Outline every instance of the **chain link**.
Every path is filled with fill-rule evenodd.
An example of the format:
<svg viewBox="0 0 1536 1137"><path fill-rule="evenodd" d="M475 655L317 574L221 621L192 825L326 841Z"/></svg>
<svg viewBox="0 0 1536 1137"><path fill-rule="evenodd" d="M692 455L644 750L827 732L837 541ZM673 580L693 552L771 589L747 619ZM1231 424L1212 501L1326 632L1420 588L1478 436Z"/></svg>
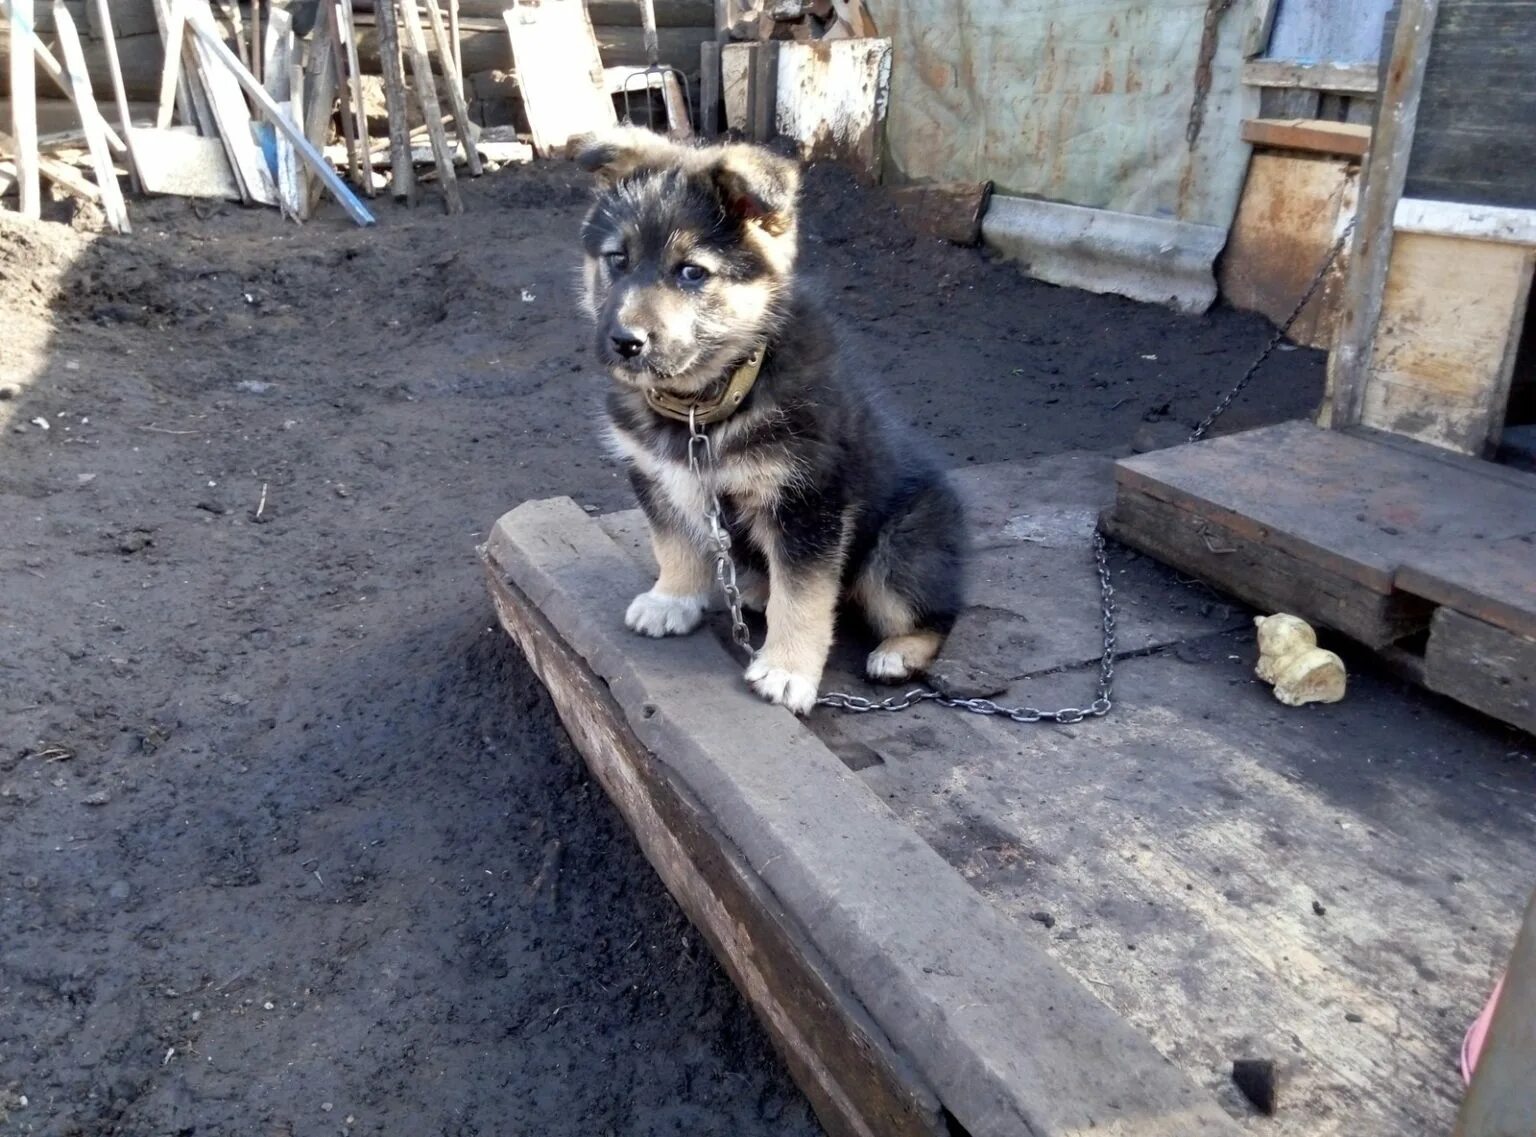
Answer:
<svg viewBox="0 0 1536 1137"><path fill-rule="evenodd" d="M875 699L844 692L830 692L819 697L816 704L852 713L900 712L928 702L981 715L1004 717L1015 722L1073 724L1108 715L1113 706L1117 633L1115 592L1108 563L1107 544L1102 529L1095 524L1091 540L1100 589L1102 644L1095 698L1088 706L1043 710L1026 706L1010 707L985 698L950 697L927 687L914 687L903 694ZM722 506L716 488L714 452L709 438L690 410L688 454L689 469L705 492L706 518L714 546L715 576L729 608L732 641L752 659L756 655L743 614L730 533L724 522ZM1287 318L1278 328L1245 373L1189 435L1189 442L1198 442L1244 390L1295 323L1332 268L1353 231L1355 222L1351 217Z"/></svg>

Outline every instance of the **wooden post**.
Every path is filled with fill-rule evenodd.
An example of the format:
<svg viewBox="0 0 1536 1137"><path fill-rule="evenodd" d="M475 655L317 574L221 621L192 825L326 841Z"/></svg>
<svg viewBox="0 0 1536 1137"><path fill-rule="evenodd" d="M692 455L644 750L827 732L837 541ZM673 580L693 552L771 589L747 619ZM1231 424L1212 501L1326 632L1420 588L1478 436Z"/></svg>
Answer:
<svg viewBox="0 0 1536 1137"><path fill-rule="evenodd" d="M1502 984L1502 988L1469 1089L1458 1116L1455 1137L1529 1137L1536 1132L1536 894L1528 907Z"/></svg>
<svg viewBox="0 0 1536 1137"><path fill-rule="evenodd" d="M1371 360L1371 349L1380 317L1387 272L1391 256L1394 214L1406 180L1420 95L1439 0L1403 0L1366 166L1335 345L1328 359L1327 395L1319 416L1320 425L1340 429L1360 423Z"/></svg>
<svg viewBox="0 0 1536 1137"><path fill-rule="evenodd" d="M470 122L463 90L463 78L454 61L452 50L436 0L422 0L437 48L449 93L459 140L464 147L468 169L471 176L480 177L483 170L473 136L474 129Z"/></svg>
<svg viewBox="0 0 1536 1137"><path fill-rule="evenodd" d="M303 94L302 123L306 136L318 150L328 143L339 78L330 22L320 17L318 12L310 35L304 77L301 87ZM318 179L307 178L306 195L301 217L307 219L318 204L323 188Z"/></svg>
<svg viewBox="0 0 1536 1137"><path fill-rule="evenodd" d="M463 213L463 203L457 182L452 153L448 147L441 117L441 109L427 51L424 32L415 0L400 0L400 9L412 74L443 190L446 209L451 214Z"/></svg>
<svg viewBox="0 0 1536 1137"><path fill-rule="evenodd" d="M251 72L256 81L261 82L263 76L262 61L264 38L262 34L262 25L260 9L261 0L249 0L251 16L250 49Z"/></svg>
<svg viewBox="0 0 1536 1137"><path fill-rule="evenodd" d="M754 45L749 76L748 122L751 140L763 143L773 140L776 132L778 42L766 41Z"/></svg>
<svg viewBox="0 0 1536 1137"><path fill-rule="evenodd" d="M720 132L721 74L721 45L714 41L705 41L700 44L699 131L703 137L711 139L718 137Z"/></svg>
<svg viewBox="0 0 1536 1137"><path fill-rule="evenodd" d="M352 193L323 156L288 118L280 113L275 103L248 69L244 67L223 41L217 30L206 15L195 12L188 18L188 25L217 61L226 68L262 111L293 144L296 151L358 224L365 226L374 224L374 217L357 197Z"/></svg>
<svg viewBox="0 0 1536 1137"><path fill-rule="evenodd" d="M16 159L20 211L24 217L40 218L41 190L38 162L35 61L34 54L28 47L34 36L34 0L10 0L9 16L10 76L13 132L17 148Z"/></svg>
<svg viewBox="0 0 1536 1137"><path fill-rule="evenodd" d="M137 156L134 151L131 118L111 16L109 0L94 0L96 18L100 26L100 37L104 45L121 130L127 146L127 163L131 184L135 193L142 192L142 183L138 168Z"/></svg>
<svg viewBox="0 0 1536 1137"><path fill-rule="evenodd" d="M386 97L392 167L391 193L395 199L409 203L414 200L415 182L409 137L408 113L397 21L393 0L383 0L374 7L379 32L381 68Z"/></svg>
<svg viewBox="0 0 1536 1137"><path fill-rule="evenodd" d="M65 70L47 47L37 35L29 17L25 23L25 34L21 37L23 42L30 42L35 62L67 98L78 107L78 103ZM105 131L108 144L115 153L124 153L127 145L103 119L102 125ZM8 0L0 0L0 16L10 21L13 10Z"/></svg>
<svg viewBox="0 0 1536 1137"><path fill-rule="evenodd" d="M368 197L374 197L377 191L371 158L371 143L368 132L367 117L357 45L357 37L353 17L351 0L339 0L337 8L351 94L355 136L361 170L361 186Z"/></svg>
<svg viewBox="0 0 1536 1137"><path fill-rule="evenodd" d="M84 53L71 15L61 0L54 0L54 15L56 29L85 133L91 158L108 223L119 233L130 233L130 225L104 129L105 125L93 96Z"/></svg>
<svg viewBox="0 0 1536 1137"><path fill-rule="evenodd" d="M461 84L460 90L467 100L467 90L463 87L464 76L462 52L462 38L460 22L460 0L448 0L448 27L451 40L454 68Z"/></svg>

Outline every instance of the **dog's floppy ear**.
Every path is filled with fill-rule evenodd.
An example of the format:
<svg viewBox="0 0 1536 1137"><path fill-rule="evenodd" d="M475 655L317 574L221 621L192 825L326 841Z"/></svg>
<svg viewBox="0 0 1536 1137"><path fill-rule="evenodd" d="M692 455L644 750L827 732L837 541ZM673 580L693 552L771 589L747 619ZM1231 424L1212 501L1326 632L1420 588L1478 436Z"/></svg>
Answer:
<svg viewBox="0 0 1536 1137"><path fill-rule="evenodd" d="M612 185L637 170L644 168L665 168L678 163L681 148L664 137L644 128L634 127L620 127L598 134L590 134L573 137L567 144L567 153L584 169L596 175L604 184Z"/></svg>
<svg viewBox="0 0 1536 1137"><path fill-rule="evenodd" d="M796 163L759 146L737 144L724 147L713 169L714 178L723 204L728 212L742 220L754 222L772 236L783 235L795 226L801 171Z"/></svg>

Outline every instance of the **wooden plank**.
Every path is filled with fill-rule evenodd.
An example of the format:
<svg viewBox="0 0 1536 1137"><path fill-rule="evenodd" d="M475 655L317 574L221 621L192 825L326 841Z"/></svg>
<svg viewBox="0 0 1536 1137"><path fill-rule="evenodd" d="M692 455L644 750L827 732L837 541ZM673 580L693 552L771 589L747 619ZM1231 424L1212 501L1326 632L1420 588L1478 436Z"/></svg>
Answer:
<svg viewBox="0 0 1536 1137"><path fill-rule="evenodd" d="M1341 632L1370 647L1381 650L1424 629L1429 623L1433 606L1412 597L1379 591L1344 573L1270 542L1251 527L1233 523L1230 516L1195 503L1176 504L1154 497L1137 486L1119 482L1115 504L1102 518L1108 535L1265 612L1286 611Z"/></svg>
<svg viewBox="0 0 1536 1137"><path fill-rule="evenodd" d="M12 105L11 126L16 148L16 175L20 214L36 220L41 215L41 188L38 161L35 61L33 53L24 46L34 39L35 6L32 0L10 0L8 19L10 32L9 75Z"/></svg>
<svg viewBox="0 0 1536 1137"><path fill-rule="evenodd" d="M389 125L389 141L392 163L391 194L398 201L412 202L415 192L415 180L410 151L407 103L396 12L392 0L387 0L375 6L380 38L380 64L385 92Z"/></svg>
<svg viewBox="0 0 1536 1137"><path fill-rule="evenodd" d="M377 192L371 163L366 158L371 146L370 142L360 66L357 48L357 38L353 18L351 0L340 0L336 8L339 20L341 37L351 97L350 106L358 155L360 183L366 195L372 198Z"/></svg>
<svg viewBox="0 0 1536 1137"><path fill-rule="evenodd" d="M1126 459L1116 464L1117 496L1136 495L1161 501L1246 542L1279 552L1384 596L1395 592L1398 568L1446 548L1519 537L1536 532L1536 479L1402 438L1390 444L1362 434L1326 430L1295 421Z"/></svg>
<svg viewBox="0 0 1536 1137"><path fill-rule="evenodd" d="M481 552L498 617L550 692L562 721L594 777L621 812L656 872L758 1015L830 1137L938 1137L946 1131L931 1105L932 1095L890 1045L840 979L685 786L639 742L608 690L487 552Z"/></svg>
<svg viewBox="0 0 1536 1137"><path fill-rule="evenodd" d="M82 49L73 19L64 5L56 2L54 6L54 17L71 84L86 133L91 159L108 224L118 233L129 233L131 228L119 185L111 152L105 136L105 125L94 99Z"/></svg>
<svg viewBox="0 0 1536 1137"><path fill-rule="evenodd" d="M1261 312L1277 325L1288 317L1354 214L1358 191L1358 167L1343 159L1307 157L1296 154L1261 152L1252 156L1225 252L1218 263L1218 280L1223 297L1237 308ZM1349 260L1346 247L1311 301L1304 307L1288 335L1296 343L1325 349L1332 345Z"/></svg>
<svg viewBox="0 0 1536 1137"><path fill-rule="evenodd" d="M119 118L119 124L126 147L127 164L132 186L137 193L143 189L138 167L137 157L133 149L133 125L112 23L109 0L95 0L96 24L105 47L109 66L109 74Z"/></svg>
<svg viewBox="0 0 1536 1137"><path fill-rule="evenodd" d="M1491 1019L1474 1075L1458 1117L1454 1137L1530 1137L1536 1112L1536 894L1532 895L1502 980L1497 1006Z"/></svg>
<svg viewBox="0 0 1536 1137"><path fill-rule="evenodd" d="M872 37L831 43L788 43L777 45L774 66L775 134L795 139L804 161L839 161L852 167L861 179L870 184L880 180L884 150L885 111L890 99L891 41Z"/></svg>
<svg viewBox="0 0 1536 1137"><path fill-rule="evenodd" d="M1435 611L1425 655L1425 684L1431 689L1528 732L1536 733L1536 639L1518 635L1445 606Z"/></svg>
<svg viewBox="0 0 1536 1137"><path fill-rule="evenodd" d="M1369 149L1371 132L1369 126L1316 119L1244 119L1242 125L1242 139L1251 144L1357 158L1363 157Z"/></svg>
<svg viewBox="0 0 1536 1137"><path fill-rule="evenodd" d="M1268 47L1279 0L1254 0L1250 8L1247 24L1244 29L1242 51L1244 59L1252 59L1263 54Z"/></svg>
<svg viewBox="0 0 1536 1137"><path fill-rule="evenodd" d="M22 41L30 40L36 65L42 70L69 99L78 112L79 106L65 71L48 47L36 35L22 36ZM124 153L126 145L111 126L102 120L109 146L116 153ZM0 16L6 20L8 28L12 10L8 0L0 0Z"/></svg>
<svg viewBox="0 0 1536 1137"><path fill-rule="evenodd" d="M38 156L38 168L41 175L77 197L95 203L101 202L101 192L97 186L81 175L76 167L47 153L40 148ZM14 159L0 160L0 173L6 189L16 184L17 168ZM14 138L0 132L0 151L14 154L16 149Z"/></svg>
<svg viewBox="0 0 1536 1137"><path fill-rule="evenodd" d="M1398 570L1395 579L1398 588L1517 635L1536 640L1536 544L1530 535L1494 541L1451 542L1410 559ZM1536 479L1531 480L1531 489L1536 492Z"/></svg>
<svg viewBox="0 0 1536 1137"><path fill-rule="evenodd" d="M1524 208L1536 208L1536 90L1530 79L1536 72L1536 31L1531 4L1522 0L1442 0L1422 85L1413 152L1407 166L1406 194L1415 197Z"/></svg>
<svg viewBox="0 0 1536 1137"><path fill-rule="evenodd" d="M338 55L334 48L334 35L329 21L317 18L310 36L310 43L301 84L303 97L302 122L305 136L317 150L322 150L329 142L338 82ZM306 195L300 215L300 220L307 219L318 205L323 189L321 181L306 174Z"/></svg>
<svg viewBox="0 0 1536 1137"><path fill-rule="evenodd" d="M1351 251L1351 268L1345 291L1336 344L1328 360L1327 389L1319 420L1324 425L1343 428L1361 422L1367 379L1393 242L1393 217L1403 186L1413 142L1420 89L1439 0L1402 0L1386 81L1381 97L1371 150L1364 168L1360 210Z"/></svg>
<svg viewBox="0 0 1536 1137"><path fill-rule="evenodd" d="M449 91L457 138L466 156L466 162L471 176L480 177L483 171L473 137L475 128L470 119L464 95L464 82L454 58L453 45L449 40L436 0L421 0L426 11L429 25Z"/></svg>
<svg viewBox="0 0 1536 1137"><path fill-rule="evenodd" d="M1365 94L1375 94L1379 87L1377 66L1373 64L1300 63L1281 60L1249 59L1242 67L1242 82L1250 86L1280 88L1302 88L1323 91Z"/></svg>
<svg viewBox="0 0 1536 1137"><path fill-rule="evenodd" d="M287 9L273 7L269 13L262 50L263 86L289 120L294 120L296 102L294 77L297 49L290 15ZM301 221L308 213L308 188L290 141L280 133L275 135L274 144L277 167L276 185L280 210L287 217Z"/></svg>
<svg viewBox="0 0 1536 1137"><path fill-rule="evenodd" d="M1522 246L1401 232L1395 237L1366 381L1361 416L1362 424L1476 456L1497 444L1507 406L1516 350L1527 311L1532 275L1533 251Z"/></svg>
<svg viewBox="0 0 1536 1137"><path fill-rule="evenodd" d="M1493 206L1403 197L1398 203L1394 217L1396 231L1512 243L1536 247L1536 209Z"/></svg>
<svg viewBox="0 0 1536 1137"><path fill-rule="evenodd" d="M721 128L721 105L722 101L720 44L708 40L700 43L699 120L699 132L705 139L713 139L719 136Z"/></svg>
<svg viewBox="0 0 1536 1137"><path fill-rule="evenodd" d="M221 39L209 16L195 9L189 19L189 26L198 38L256 103L280 131L289 137L299 155L333 195L355 222L365 226L374 224L374 217L349 189L332 168L298 128L279 112L271 98Z"/></svg>
<svg viewBox="0 0 1536 1137"><path fill-rule="evenodd" d="M614 126L616 119L612 100L606 92L603 65L592 25L580 0L514 0L504 16L536 153L543 157L562 155L570 138Z"/></svg>
<svg viewBox="0 0 1536 1137"><path fill-rule="evenodd" d="M253 137L251 114L238 82L226 68L219 67L205 36L197 35L192 43L198 62L199 79L207 93L220 138L224 145L242 192L243 201L276 206L280 200L264 154ZM211 10L205 0L176 0L188 27L213 29ZM222 37L214 30L209 33L219 38L220 45L224 47Z"/></svg>
<svg viewBox="0 0 1536 1137"><path fill-rule="evenodd" d="M425 38L415 0L400 0L399 9L411 71L432 149L447 211L451 214L463 213L463 203L457 180L452 153L448 146L441 118L441 109L427 51Z"/></svg>
<svg viewBox="0 0 1536 1137"><path fill-rule="evenodd" d="M192 127L135 129L133 143L139 157L144 193L236 201L241 199L240 190L222 144L218 139L199 136Z"/></svg>
<svg viewBox="0 0 1536 1137"><path fill-rule="evenodd" d="M778 120L779 74L778 63L782 44L773 40L754 45L748 90L749 138L758 143L770 142L776 135Z"/></svg>

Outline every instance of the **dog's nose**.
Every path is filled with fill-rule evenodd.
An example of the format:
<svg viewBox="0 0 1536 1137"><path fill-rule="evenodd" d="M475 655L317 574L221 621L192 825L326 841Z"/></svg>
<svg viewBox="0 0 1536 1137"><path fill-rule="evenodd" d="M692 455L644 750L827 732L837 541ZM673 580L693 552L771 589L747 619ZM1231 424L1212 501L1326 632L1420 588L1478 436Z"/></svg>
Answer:
<svg viewBox="0 0 1536 1137"><path fill-rule="evenodd" d="M615 351L623 358L632 359L639 355L645 348L647 340L643 332L627 329L622 329L612 333L610 338Z"/></svg>

